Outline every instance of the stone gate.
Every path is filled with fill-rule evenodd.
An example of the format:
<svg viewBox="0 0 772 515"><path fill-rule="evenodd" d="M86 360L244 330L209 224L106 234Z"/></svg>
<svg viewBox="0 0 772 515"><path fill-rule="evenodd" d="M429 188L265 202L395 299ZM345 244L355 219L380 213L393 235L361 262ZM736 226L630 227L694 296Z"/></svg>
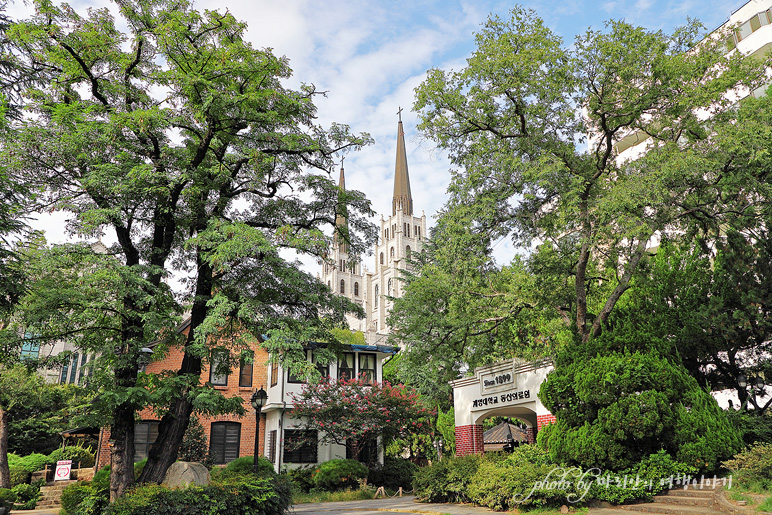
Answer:
<svg viewBox="0 0 772 515"><path fill-rule="evenodd" d="M482 422L489 417L498 416L516 418L526 423L529 443L535 442L536 432L545 425L554 422L555 418L542 404L537 396L540 387L553 367L551 360L528 362L513 359L481 367L475 370L474 375L451 382L454 397L456 456L483 453L483 429Z"/></svg>

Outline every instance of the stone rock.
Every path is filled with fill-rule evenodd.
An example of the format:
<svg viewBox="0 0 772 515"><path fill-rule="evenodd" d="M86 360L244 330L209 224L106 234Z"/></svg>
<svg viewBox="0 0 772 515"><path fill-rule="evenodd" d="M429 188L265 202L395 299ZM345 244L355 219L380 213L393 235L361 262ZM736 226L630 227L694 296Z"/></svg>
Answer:
<svg viewBox="0 0 772 515"><path fill-rule="evenodd" d="M184 488L192 484L199 486L207 486L210 482L210 475L208 469L200 463L192 462L186 462L178 461L171 465L166 474L162 485L168 488Z"/></svg>
<svg viewBox="0 0 772 515"><path fill-rule="evenodd" d="M561 514L566 514L569 512L569 508L565 505L562 505L560 509Z"/></svg>

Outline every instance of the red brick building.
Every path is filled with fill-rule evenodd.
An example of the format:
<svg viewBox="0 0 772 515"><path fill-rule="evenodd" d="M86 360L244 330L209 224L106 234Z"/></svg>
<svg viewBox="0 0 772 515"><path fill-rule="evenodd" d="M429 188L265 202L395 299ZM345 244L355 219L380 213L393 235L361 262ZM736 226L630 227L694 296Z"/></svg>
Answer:
<svg viewBox="0 0 772 515"><path fill-rule="evenodd" d="M242 456L253 456L257 416L250 403L252 394L261 387L267 392L268 398L261 414L259 436L260 455L267 457L274 465L276 470L347 457L346 447L337 445L307 444L297 448L292 439L301 438L314 442L318 440L317 435L308 435L300 429L302 421L291 418L289 411L293 408L291 394L300 392L304 383L277 364L270 365L268 353L256 343L253 347L254 358L252 363L243 363L226 374L219 374L204 364L201 376L201 383L208 383L228 397L241 397L246 411L244 416L224 415L213 417L198 416L203 427L216 464L224 464ZM349 352L344 352L339 361L325 367L325 374L336 378L342 374L351 375L365 374L374 381L381 381L384 358L396 353L396 348L384 346L353 345ZM135 426L135 462L145 458L158 433L159 418L149 408L138 413L139 419ZM145 370L149 374L178 370L183 360L183 348L170 348L164 359L148 364ZM110 463L109 441L110 437L109 426L101 429L97 463L99 468ZM189 328L189 321L185 321L177 331L186 335ZM313 349L307 348L307 360L313 360Z"/></svg>

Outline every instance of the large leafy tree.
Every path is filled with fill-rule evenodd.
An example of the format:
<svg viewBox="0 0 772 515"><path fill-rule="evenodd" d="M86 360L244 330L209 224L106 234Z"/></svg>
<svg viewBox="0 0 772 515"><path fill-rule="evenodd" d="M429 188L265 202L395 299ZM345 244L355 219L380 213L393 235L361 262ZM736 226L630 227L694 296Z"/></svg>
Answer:
<svg viewBox="0 0 772 515"><path fill-rule="evenodd" d="M693 229L715 231L738 212L750 216L764 184L719 151L716 135L730 127L738 114L729 108L737 97L725 92L760 86L770 58L746 58L737 52L727 53L721 38L707 38L697 45L701 29L695 22L670 34L648 31L623 22L610 22L605 31L588 31L567 48L533 12L516 7L506 21L493 15L477 35L477 48L461 71L432 70L417 90L416 108L420 111L424 133L448 153L454 166L447 212L461 214L473 231L492 239L509 235L519 245L546 244L567 254L567 281L572 289L569 301L552 307L566 312L583 343L599 335L657 234ZM643 155L621 154L632 142L642 142ZM591 292L603 292L602 297L591 298Z"/></svg>
<svg viewBox="0 0 772 515"><path fill-rule="evenodd" d="M389 321L392 331L390 339L407 348L387 364L387 371L402 381L419 390L424 397L446 409L450 406L451 390L448 382L458 377L462 367L475 367L508 358L534 359L550 355L571 335L559 315L538 293L539 284L530 259L518 258L506 266L498 268L491 256L487 238L469 229L455 213L443 213L422 253L414 254L410 266L402 272L406 285L404 296L395 300Z"/></svg>
<svg viewBox="0 0 772 515"><path fill-rule="evenodd" d="M355 252L364 249L376 232L363 216L371 213L368 201L357 191L340 192L329 176L335 154L368 143L368 136L352 136L346 126L319 127L315 122L315 88L305 85L297 92L281 85L291 72L286 60L253 48L243 39L245 25L226 13L194 11L186 1L121 0L116 3L128 32L121 33L108 9L91 10L87 16L43 0L36 4L37 16L9 30L20 60L53 70L48 84L29 90L29 108L36 116L18 123L19 136L6 147L3 158L25 174L26 180L44 190L40 204L72 212L69 230L88 237L109 230L118 242L109 249L116 263L107 283L122 282L123 287L105 292L112 305L104 313L112 313L107 330L114 388L101 399L113 405L111 498L117 498L133 481L133 416L146 399L130 394L137 391L137 367L141 349L158 336L157 328L174 325L179 308L165 283L173 270L180 272L190 310L190 325L182 367L164 383L165 406L156 406L164 416L141 481L161 481L168 466L173 462L198 397L208 391L198 384L203 362L211 361L223 331L272 335L279 346L322 336L330 326L342 322L344 311L356 309L284 258L283 248L322 257L329 241L321 229L335 226L336 215L346 210L350 230L343 234ZM70 335L95 333L69 328Z"/></svg>
<svg viewBox="0 0 772 515"><path fill-rule="evenodd" d="M635 281L635 288L609 320L608 328L601 337L599 344L607 349L647 350L656 349L661 353L678 359L699 382L715 389L736 388L741 404L753 405L755 413L762 413L765 406L736 383L740 375L757 375L768 368L772 327L771 282L772 250L766 230L756 229L751 240L733 230L709 247L702 241L662 241L650 263Z"/></svg>

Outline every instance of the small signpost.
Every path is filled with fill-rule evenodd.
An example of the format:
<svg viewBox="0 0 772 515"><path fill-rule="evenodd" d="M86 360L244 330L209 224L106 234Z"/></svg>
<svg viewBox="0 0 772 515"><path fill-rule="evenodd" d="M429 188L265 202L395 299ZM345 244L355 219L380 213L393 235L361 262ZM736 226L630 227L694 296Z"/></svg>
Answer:
<svg viewBox="0 0 772 515"><path fill-rule="evenodd" d="M70 478L72 462L71 460L63 460L61 461L57 461L54 480L69 480Z"/></svg>

